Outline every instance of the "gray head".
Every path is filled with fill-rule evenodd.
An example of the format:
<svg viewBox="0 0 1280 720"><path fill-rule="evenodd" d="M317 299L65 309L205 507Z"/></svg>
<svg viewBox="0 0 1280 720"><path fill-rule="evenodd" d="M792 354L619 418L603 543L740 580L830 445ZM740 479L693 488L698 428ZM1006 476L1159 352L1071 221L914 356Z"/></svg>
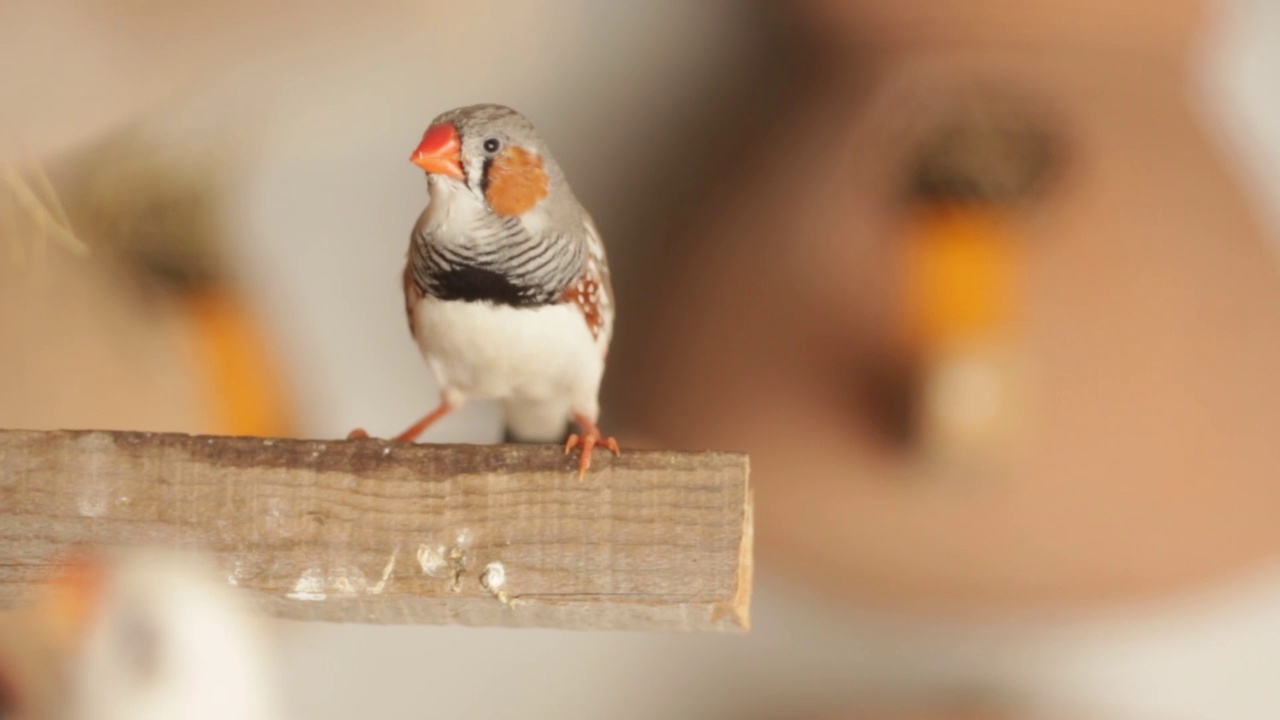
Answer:
<svg viewBox="0 0 1280 720"><path fill-rule="evenodd" d="M505 106L493 104L479 104L454 109L441 114L432 121L411 160L430 174L448 176L463 183L496 214L503 216L519 216L538 208L546 200L569 194L563 175L531 122L517 111Z"/></svg>

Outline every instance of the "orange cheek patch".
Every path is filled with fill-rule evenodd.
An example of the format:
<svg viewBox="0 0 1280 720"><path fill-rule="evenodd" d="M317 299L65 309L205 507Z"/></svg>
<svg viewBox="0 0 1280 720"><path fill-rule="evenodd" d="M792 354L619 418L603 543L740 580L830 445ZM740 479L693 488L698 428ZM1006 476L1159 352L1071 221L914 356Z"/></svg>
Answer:
<svg viewBox="0 0 1280 720"><path fill-rule="evenodd" d="M548 179L540 156L519 147L511 147L500 153L489 168L487 178L486 199L494 212L502 216L520 215L531 209L548 194Z"/></svg>

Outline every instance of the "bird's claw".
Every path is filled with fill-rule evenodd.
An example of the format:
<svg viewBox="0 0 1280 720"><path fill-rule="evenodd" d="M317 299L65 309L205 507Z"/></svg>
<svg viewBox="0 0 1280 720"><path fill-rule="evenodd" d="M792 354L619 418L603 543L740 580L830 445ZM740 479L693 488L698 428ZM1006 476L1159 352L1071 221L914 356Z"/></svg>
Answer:
<svg viewBox="0 0 1280 720"><path fill-rule="evenodd" d="M563 454L568 454L576 447L580 447L579 468L579 482L583 481L591 463L592 450L598 445L604 446L616 455L620 455L620 448L616 439L612 437L602 438L598 430L593 428L582 435L571 434L566 441Z"/></svg>
<svg viewBox="0 0 1280 720"><path fill-rule="evenodd" d="M349 432L346 438L347 440L366 439L371 437L369 433L362 428L357 428ZM388 438L387 441L395 443L406 444L404 443L412 444L412 440L407 438L403 435L392 438Z"/></svg>

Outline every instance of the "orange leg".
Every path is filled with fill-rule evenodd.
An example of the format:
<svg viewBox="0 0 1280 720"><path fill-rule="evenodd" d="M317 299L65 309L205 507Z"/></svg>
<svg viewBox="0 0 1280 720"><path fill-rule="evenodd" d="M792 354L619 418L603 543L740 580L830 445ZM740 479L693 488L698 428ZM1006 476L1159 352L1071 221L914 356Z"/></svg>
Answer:
<svg viewBox="0 0 1280 720"><path fill-rule="evenodd" d="M580 446L579 473L579 481L583 480L590 465L593 448L597 445L602 445L610 450L616 455L620 455L620 449L617 441L612 437L603 438L597 426L592 422L583 416L575 414L574 419L584 432L581 436L575 433L570 435L566 442L564 451L566 455L576 447Z"/></svg>
<svg viewBox="0 0 1280 720"><path fill-rule="evenodd" d="M442 400L439 406L434 410L420 419L410 427L392 439L397 442L412 442L433 424L453 410L454 406L447 401ZM362 428L353 429L348 435L346 439L356 439L369 437L368 433Z"/></svg>

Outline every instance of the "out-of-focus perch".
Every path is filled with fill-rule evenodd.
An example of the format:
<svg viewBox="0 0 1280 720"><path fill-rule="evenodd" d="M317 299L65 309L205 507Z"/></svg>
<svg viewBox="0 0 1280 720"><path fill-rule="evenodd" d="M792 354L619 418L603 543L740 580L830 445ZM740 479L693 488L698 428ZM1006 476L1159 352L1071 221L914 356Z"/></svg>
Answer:
<svg viewBox="0 0 1280 720"><path fill-rule="evenodd" d="M160 544L207 553L228 578L277 617L344 622L693 631L747 629L752 576L752 510L747 458L740 454L625 451L620 457L598 455L584 483L575 474L576 457L547 446L409 445L377 440L321 441L90 431L0 431L0 608L18 607L29 598L78 544Z"/></svg>

